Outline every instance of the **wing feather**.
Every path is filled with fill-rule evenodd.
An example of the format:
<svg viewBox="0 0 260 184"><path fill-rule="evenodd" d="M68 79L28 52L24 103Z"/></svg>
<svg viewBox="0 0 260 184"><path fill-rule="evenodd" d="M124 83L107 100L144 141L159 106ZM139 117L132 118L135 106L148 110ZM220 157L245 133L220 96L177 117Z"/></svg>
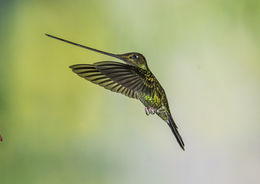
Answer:
<svg viewBox="0 0 260 184"><path fill-rule="evenodd" d="M73 72L74 72L80 76L111 91L123 94L131 98L138 98L138 93L142 93L151 94L152 86L150 82L146 80L145 75L145 71L139 68L129 65L117 62L107 61L98 62L93 64L79 64L70 66Z"/></svg>

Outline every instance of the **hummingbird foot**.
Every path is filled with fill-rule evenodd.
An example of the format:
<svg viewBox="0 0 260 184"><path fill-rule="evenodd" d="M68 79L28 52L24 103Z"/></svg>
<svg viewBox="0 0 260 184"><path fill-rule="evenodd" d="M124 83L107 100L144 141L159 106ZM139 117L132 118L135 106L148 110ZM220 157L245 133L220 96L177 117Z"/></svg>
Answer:
<svg viewBox="0 0 260 184"><path fill-rule="evenodd" d="M154 115L152 114L155 114L156 110L156 109L151 107L149 108L150 114Z"/></svg>
<svg viewBox="0 0 260 184"><path fill-rule="evenodd" d="M156 113L157 111L155 108L151 107L145 107L145 111L146 115L147 115L151 114L152 115Z"/></svg>
<svg viewBox="0 0 260 184"><path fill-rule="evenodd" d="M147 116L150 114L149 108L147 107L145 107L145 112Z"/></svg>

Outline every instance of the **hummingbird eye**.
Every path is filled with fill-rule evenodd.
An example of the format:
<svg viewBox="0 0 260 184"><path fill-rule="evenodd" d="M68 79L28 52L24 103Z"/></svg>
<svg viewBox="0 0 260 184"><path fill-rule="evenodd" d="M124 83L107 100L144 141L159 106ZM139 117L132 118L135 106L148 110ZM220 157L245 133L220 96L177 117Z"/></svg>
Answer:
<svg viewBox="0 0 260 184"><path fill-rule="evenodd" d="M129 57L132 59L138 59L140 57L138 55L134 54Z"/></svg>

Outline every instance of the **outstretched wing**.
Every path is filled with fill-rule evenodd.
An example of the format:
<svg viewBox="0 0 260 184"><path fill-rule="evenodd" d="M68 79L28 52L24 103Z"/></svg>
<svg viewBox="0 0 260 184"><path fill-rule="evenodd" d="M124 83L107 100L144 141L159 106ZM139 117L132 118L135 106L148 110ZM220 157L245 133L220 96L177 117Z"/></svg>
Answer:
<svg viewBox="0 0 260 184"><path fill-rule="evenodd" d="M146 76L151 74L144 70L133 66L117 62L107 61L98 62L93 64L79 64L70 66L73 72L86 79L105 88L110 90L114 92L120 93L132 98L138 98L137 95L139 93L151 94L153 86L153 81L149 81Z"/></svg>

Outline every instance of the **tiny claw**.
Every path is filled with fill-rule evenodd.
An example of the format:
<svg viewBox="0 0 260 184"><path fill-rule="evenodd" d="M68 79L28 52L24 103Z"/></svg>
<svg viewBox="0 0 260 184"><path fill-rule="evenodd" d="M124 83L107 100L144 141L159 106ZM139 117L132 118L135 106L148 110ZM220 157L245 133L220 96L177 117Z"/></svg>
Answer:
<svg viewBox="0 0 260 184"><path fill-rule="evenodd" d="M151 106L149 110L152 115L155 114L156 110L153 108Z"/></svg>
<svg viewBox="0 0 260 184"><path fill-rule="evenodd" d="M148 108L149 107L145 107L145 112L147 116L151 113L150 112Z"/></svg>

